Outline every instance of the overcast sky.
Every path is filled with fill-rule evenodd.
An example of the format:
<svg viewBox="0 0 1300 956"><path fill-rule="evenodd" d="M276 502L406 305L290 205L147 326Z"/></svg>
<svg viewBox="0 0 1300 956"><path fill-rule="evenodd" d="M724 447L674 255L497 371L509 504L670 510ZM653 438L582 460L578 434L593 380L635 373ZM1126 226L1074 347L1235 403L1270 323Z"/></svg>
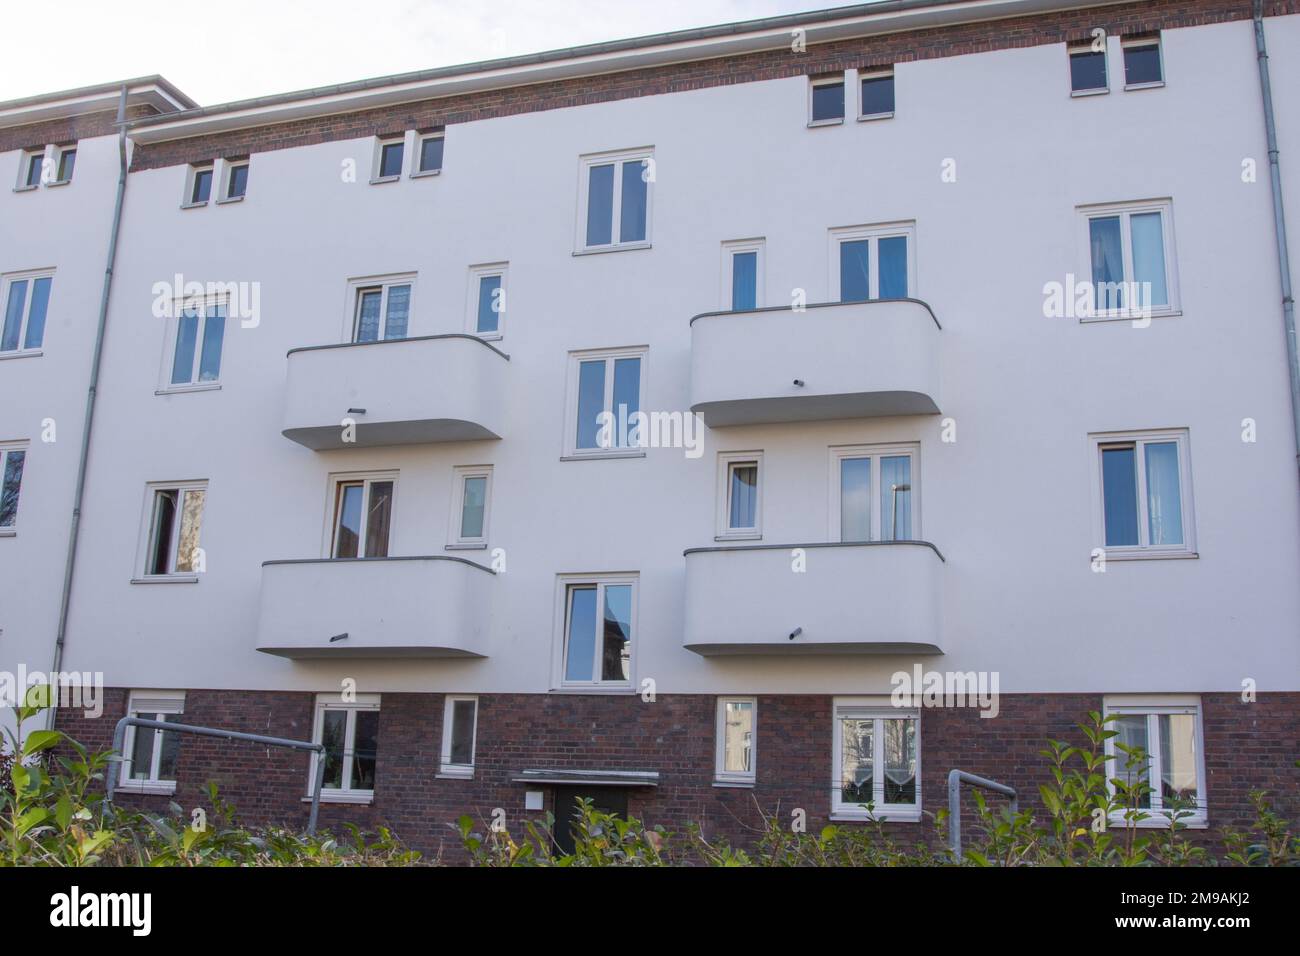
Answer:
<svg viewBox="0 0 1300 956"><path fill-rule="evenodd" d="M383 75L688 28L851 4L830 0L398 0L386 3L346 0L225 0L213 3L188 0L64 0L38 14L54 21L58 44L30 41L42 31L13 33L0 60L0 101L158 72L203 105Z"/></svg>

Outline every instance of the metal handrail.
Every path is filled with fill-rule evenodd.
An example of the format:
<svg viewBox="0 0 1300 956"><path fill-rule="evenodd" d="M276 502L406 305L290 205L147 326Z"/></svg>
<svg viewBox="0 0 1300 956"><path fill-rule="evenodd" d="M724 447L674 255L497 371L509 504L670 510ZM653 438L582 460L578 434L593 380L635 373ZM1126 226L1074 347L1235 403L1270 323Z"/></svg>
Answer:
<svg viewBox="0 0 1300 956"><path fill-rule="evenodd" d="M1010 809L1012 814L1018 813L1018 798L1016 788L957 769L952 769L948 777L949 824L949 846L956 862L961 862L961 822L960 789L962 783L1004 795L1010 799Z"/></svg>

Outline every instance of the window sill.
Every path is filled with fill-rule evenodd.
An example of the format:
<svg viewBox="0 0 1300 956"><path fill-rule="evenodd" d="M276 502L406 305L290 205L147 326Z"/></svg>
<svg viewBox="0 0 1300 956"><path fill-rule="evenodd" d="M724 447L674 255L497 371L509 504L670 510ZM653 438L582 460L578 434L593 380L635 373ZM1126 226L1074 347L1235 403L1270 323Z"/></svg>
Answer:
<svg viewBox="0 0 1300 956"><path fill-rule="evenodd" d="M751 541L762 540L762 533L748 533L727 533L715 535L714 539L716 542L739 541Z"/></svg>
<svg viewBox="0 0 1300 956"><path fill-rule="evenodd" d="M43 349L22 349L4 352L0 352L0 360L17 359L23 358L38 357L43 355Z"/></svg>
<svg viewBox="0 0 1300 956"><path fill-rule="evenodd" d="M556 694L579 695L634 695L638 692L635 686L620 684L616 686L587 685L581 686L565 685L551 688L551 693Z"/></svg>
<svg viewBox="0 0 1300 956"><path fill-rule="evenodd" d="M587 256L651 248L651 243L648 239L644 241L621 243L612 245L584 248L575 251L572 256Z"/></svg>
<svg viewBox="0 0 1300 956"><path fill-rule="evenodd" d="M843 125L844 121L843 117L828 119L808 121L807 128L816 128L832 126Z"/></svg>
<svg viewBox="0 0 1300 956"><path fill-rule="evenodd" d="M560 457L562 462L572 461L645 458L647 454L643 451L609 452L602 452L596 453L569 453Z"/></svg>
<svg viewBox="0 0 1300 956"><path fill-rule="evenodd" d="M409 178L413 179L434 177L440 175L442 171L439 167L439 169L423 170L415 171L409 174Z"/></svg>
<svg viewBox="0 0 1300 956"><path fill-rule="evenodd" d="M1111 814L1108 819L1108 827L1113 830L1117 828L1127 828L1131 826L1136 829L1149 830L1166 830L1170 829L1172 821L1161 812L1151 811L1143 811L1153 814L1146 819L1132 822L1125 820L1122 814ZM1193 817L1184 818L1179 821L1180 827L1188 829L1208 829L1208 819L1204 814Z"/></svg>
<svg viewBox="0 0 1300 956"><path fill-rule="evenodd" d="M119 783L114 789L119 793L130 793L150 795L162 795L169 796L174 794L176 790L176 781L168 781L126 780Z"/></svg>
<svg viewBox="0 0 1300 956"><path fill-rule="evenodd" d="M857 122L867 122L877 120L889 119L894 117L895 113L891 111L890 112L871 114L864 114L857 117Z"/></svg>
<svg viewBox="0 0 1300 956"><path fill-rule="evenodd" d="M34 191L39 187L36 185L23 185L14 187L13 190L16 193Z"/></svg>
<svg viewBox="0 0 1300 956"><path fill-rule="evenodd" d="M1193 551L1117 551L1113 549L1106 549L1102 547L1106 563L1118 561L1176 560L1199 559L1199 552Z"/></svg>
<svg viewBox="0 0 1300 956"><path fill-rule="evenodd" d="M451 779L472 780L474 776L473 768L467 768L463 770L452 768L444 768L434 776L437 779Z"/></svg>
<svg viewBox="0 0 1300 956"><path fill-rule="evenodd" d="M373 803L374 792L358 792L334 791L327 789L322 789L320 800L322 804L327 803L357 805L369 805ZM302 802L311 803L311 795L302 797Z"/></svg>
<svg viewBox="0 0 1300 956"><path fill-rule="evenodd" d="M1182 310L1172 309L1154 310L1147 315L1129 313L1119 314L1103 314L1091 316L1081 316L1078 320L1080 324L1104 323L1109 322L1143 322L1158 318L1167 318L1182 317Z"/></svg>
<svg viewBox="0 0 1300 956"><path fill-rule="evenodd" d="M154 394L157 396L195 392L216 391L222 388L221 383L202 383L204 384L178 385L156 389Z"/></svg>
<svg viewBox="0 0 1300 956"><path fill-rule="evenodd" d="M501 341L504 337L502 333L498 332L476 332L472 333L482 341L488 342Z"/></svg>
<svg viewBox="0 0 1300 956"><path fill-rule="evenodd" d="M216 204L221 205L237 203L244 201L245 197L241 195L239 196L230 196L221 198L216 200Z"/></svg>
<svg viewBox="0 0 1300 956"><path fill-rule="evenodd" d="M714 778L712 786L716 788L733 789L753 789L756 783L752 780L746 781Z"/></svg>
<svg viewBox="0 0 1300 956"><path fill-rule="evenodd" d="M201 202L195 202L183 203L179 206L182 210L206 207L208 205L208 201Z"/></svg>
<svg viewBox="0 0 1300 956"><path fill-rule="evenodd" d="M46 184L47 188L48 187L68 186L71 182L70 178L65 180L60 180L52 181Z"/></svg>
<svg viewBox="0 0 1300 956"><path fill-rule="evenodd" d="M1133 84L1127 84L1122 88L1126 91L1132 91L1148 89L1157 89L1165 86L1165 82L1162 80L1152 82Z"/></svg>
<svg viewBox="0 0 1300 956"><path fill-rule="evenodd" d="M1111 91L1107 88L1101 88L1081 90L1072 90L1070 94L1071 98L1077 98L1108 94Z"/></svg>
<svg viewBox="0 0 1300 956"><path fill-rule="evenodd" d="M198 575L184 574L173 574L171 575L152 575L130 579L130 583L134 585L157 584L189 584L198 583L199 579Z"/></svg>
<svg viewBox="0 0 1300 956"><path fill-rule="evenodd" d="M488 544L485 542L481 543L452 543L445 545L445 550L451 551L458 550L487 550Z"/></svg>
<svg viewBox="0 0 1300 956"><path fill-rule="evenodd" d="M395 182L400 181L401 177L399 173L398 175L394 175L370 178L369 183L373 185Z"/></svg>
<svg viewBox="0 0 1300 956"><path fill-rule="evenodd" d="M899 810L880 810L873 815L864 811L842 810L831 810L830 821L855 822L869 822L873 820L889 823L920 823L922 816L920 809L913 809Z"/></svg>
<svg viewBox="0 0 1300 956"><path fill-rule="evenodd" d="M10 527L11 528L0 528L0 538L16 537L18 529Z"/></svg>

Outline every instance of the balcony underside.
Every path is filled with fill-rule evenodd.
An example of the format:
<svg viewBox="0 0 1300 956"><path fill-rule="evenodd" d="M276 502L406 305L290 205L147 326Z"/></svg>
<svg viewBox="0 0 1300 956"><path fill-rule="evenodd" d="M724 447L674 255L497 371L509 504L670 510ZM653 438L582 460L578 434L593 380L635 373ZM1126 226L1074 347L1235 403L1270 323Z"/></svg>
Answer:
<svg viewBox="0 0 1300 956"><path fill-rule="evenodd" d="M940 410L932 396L917 391L879 391L829 395L796 395L709 402L693 406L691 410L701 415L710 428L753 424L798 422L876 417L937 414Z"/></svg>
<svg viewBox="0 0 1300 956"><path fill-rule="evenodd" d="M282 431L285 437L315 451L345 448L355 448L465 441L492 440L502 437L480 423L456 419L437 418L418 420L383 422L364 422L357 420L354 433L355 441L345 443L343 428L338 424L323 426L293 428Z"/></svg>

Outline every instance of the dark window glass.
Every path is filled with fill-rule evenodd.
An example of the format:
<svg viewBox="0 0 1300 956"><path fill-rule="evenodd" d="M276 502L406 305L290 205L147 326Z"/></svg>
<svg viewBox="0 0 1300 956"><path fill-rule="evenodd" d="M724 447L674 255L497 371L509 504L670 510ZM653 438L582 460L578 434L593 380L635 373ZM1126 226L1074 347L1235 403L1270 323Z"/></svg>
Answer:
<svg viewBox="0 0 1300 956"><path fill-rule="evenodd" d="M586 243L588 247L608 245L612 243L613 196L614 180L614 164L591 166L589 171Z"/></svg>
<svg viewBox="0 0 1300 956"><path fill-rule="evenodd" d="M732 257L732 296L731 309L737 311L756 309L757 261L757 251L734 253Z"/></svg>
<svg viewBox="0 0 1300 956"><path fill-rule="evenodd" d="M237 165L230 168L227 198L243 197L246 193L249 171L248 165Z"/></svg>
<svg viewBox="0 0 1300 956"><path fill-rule="evenodd" d="M339 490L334 556L340 558L352 558L358 556L358 546L360 539L360 529L364 488L361 483L340 485Z"/></svg>
<svg viewBox="0 0 1300 956"><path fill-rule="evenodd" d="M565 671L564 680L569 681L589 681L593 679L592 673L596 627L596 603L597 589L593 586L577 586L569 588L569 597Z"/></svg>
<svg viewBox="0 0 1300 956"><path fill-rule="evenodd" d="M381 178L396 176L400 176L402 168L404 146L404 142L394 142L381 146L381 157L379 174Z"/></svg>
<svg viewBox="0 0 1300 956"><path fill-rule="evenodd" d="M184 384L192 382L193 363L197 340L199 317L195 309L188 307L179 319L178 324L171 379L171 384Z"/></svg>
<svg viewBox="0 0 1300 956"><path fill-rule="evenodd" d="M196 204L208 202L210 197L213 171L210 167L195 170L191 202Z"/></svg>
<svg viewBox="0 0 1300 956"><path fill-rule="evenodd" d="M358 710L355 715L355 728L351 788L355 790L373 790L375 786L375 777L378 743L379 712L375 710Z"/></svg>
<svg viewBox="0 0 1300 956"><path fill-rule="evenodd" d="M473 749L476 702L471 700L459 700L452 703L452 721L450 755L450 763L460 765L473 765Z"/></svg>
<svg viewBox="0 0 1300 956"><path fill-rule="evenodd" d="M36 153L29 156L25 185L30 186L35 186L40 184L43 166L44 153Z"/></svg>
<svg viewBox="0 0 1300 956"><path fill-rule="evenodd" d="M423 172L440 170L443 164L444 142L444 136L431 136L422 140L421 145L419 170Z"/></svg>
<svg viewBox="0 0 1300 956"><path fill-rule="evenodd" d="M371 483L366 524L366 557L387 557L388 547L393 491L393 482L389 481Z"/></svg>
<svg viewBox="0 0 1300 956"><path fill-rule="evenodd" d="M630 585L611 585L604 588L605 605L604 612L601 681L627 681L630 677L631 635L631 609L632 589Z"/></svg>
<svg viewBox="0 0 1300 956"><path fill-rule="evenodd" d="M76 154L76 149L66 149L61 152L59 161L58 174L58 180L62 182L66 182L71 180L75 166Z"/></svg>
<svg viewBox="0 0 1300 956"><path fill-rule="evenodd" d="M622 189L620 219L620 242L631 242L644 241L646 237L646 224L649 165L645 160L633 160L622 164Z"/></svg>
<svg viewBox="0 0 1300 956"><path fill-rule="evenodd" d="M840 243L841 295L841 302L866 301L869 297L869 240L844 241Z"/></svg>
<svg viewBox="0 0 1300 956"><path fill-rule="evenodd" d="M501 297L498 293L501 289L502 277L498 275L480 277L477 317L477 333L494 333L498 331L499 325L499 313L502 309Z"/></svg>
<svg viewBox="0 0 1300 956"><path fill-rule="evenodd" d="M225 324L224 307L215 306L209 308L204 326L198 381L203 382L217 381L219 376Z"/></svg>
<svg viewBox="0 0 1300 956"><path fill-rule="evenodd" d="M882 237L878 242L879 298L883 299L908 297L907 237L903 236Z"/></svg>
<svg viewBox="0 0 1300 956"><path fill-rule="evenodd" d="M1071 88L1074 92L1107 89L1106 58L1104 52L1082 51L1070 54Z"/></svg>
<svg viewBox="0 0 1300 956"><path fill-rule="evenodd" d="M812 118L814 122L835 119L842 119L844 115L844 82L839 82L814 84L812 90Z"/></svg>
<svg viewBox="0 0 1300 956"><path fill-rule="evenodd" d="M641 360L638 358L615 359L613 398L612 412L616 422L631 421L632 417L639 409ZM625 446L628 437L619 426L615 431L615 446Z"/></svg>
<svg viewBox="0 0 1300 956"><path fill-rule="evenodd" d="M0 527L12 527L16 521L16 515L25 460L25 451L11 451L4 455L3 483L0 487Z"/></svg>
<svg viewBox="0 0 1300 956"><path fill-rule="evenodd" d="M34 280L32 288L32 299L29 311L27 327L24 339L24 348L31 349L40 348L42 344L51 285L52 280L48 277L42 277Z"/></svg>
<svg viewBox="0 0 1300 956"><path fill-rule="evenodd" d="M1139 544L1138 529L1136 458L1134 446L1103 448L1102 454L1105 542L1106 546L1135 546Z"/></svg>
<svg viewBox="0 0 1300 956"><path fill-rule="evenodd" d="M178 492L174 490L157 491L155 495L153 529L151 540L151 561L148 570L150 574L160 575L169 573L171 540L176 517Z"/></svg>
<svg viewBox="0 0 1300 956"><path fill-rule="evenodd" d="M893 113L895 108L894 87L894 76L890 74L885 76L875 76L864 78L861 84L861 105L862 115L867 116Z"/></svg>
<svg viewBox="0 0 1300 956"><path fill-rule="evenodd" d="M329 708L323 712L322 741L325 748L324 758L325 762L323 786L328 788L339 789L343 787L343 761L346 731L347 711Z"/></svg>
<svg viewBox="0 0 1300 956"><path fill-rule="evenodd" d="M161 743L158 776L158 780L175 780L177 775L176 771L181 743L181 734L174 732L160 731ZM159 714L156 719L171 723L182 723L182 715L174 714Z"/></svg>
<svg viewBox="0 0 1300 956"><path fill-rule="evenodd" d="M355 336L355 342L369 342L378 340L379 336L380 313L382 301L382 289L376 289L359 290Z"/></svg>
<svg viewBox="0 0 1300 956"><path fill-rule="evenodd" d="M384 339L401 339L406 337L408 326L411 289L410 285L389 286L384 333Z"/></svg>
<svg viewBox="0 0 1300 956"><path fill-rule="evenodd" d="M1156 42L1151 44L1124 46L1125 79L1126 85L1135 85L1159 82L1163 81L1159 46Z"/></svg>
<svg viewBox="0 0 1300 956"><path fill-rule="evenodd" d="M14 280L10 283L3 330L0 334L0 351L16 351L19 345L23 313L26 303L28 280Z"/></svg>
<svg viewBox="0 0 1300 956"><path fill-rule="evenodd" d="M604 409L605 367L607 363L603 360L580 362L579 374L578 417L576 447L580 449L595 448L599 447L600 424L598 417Z"/></svg>

